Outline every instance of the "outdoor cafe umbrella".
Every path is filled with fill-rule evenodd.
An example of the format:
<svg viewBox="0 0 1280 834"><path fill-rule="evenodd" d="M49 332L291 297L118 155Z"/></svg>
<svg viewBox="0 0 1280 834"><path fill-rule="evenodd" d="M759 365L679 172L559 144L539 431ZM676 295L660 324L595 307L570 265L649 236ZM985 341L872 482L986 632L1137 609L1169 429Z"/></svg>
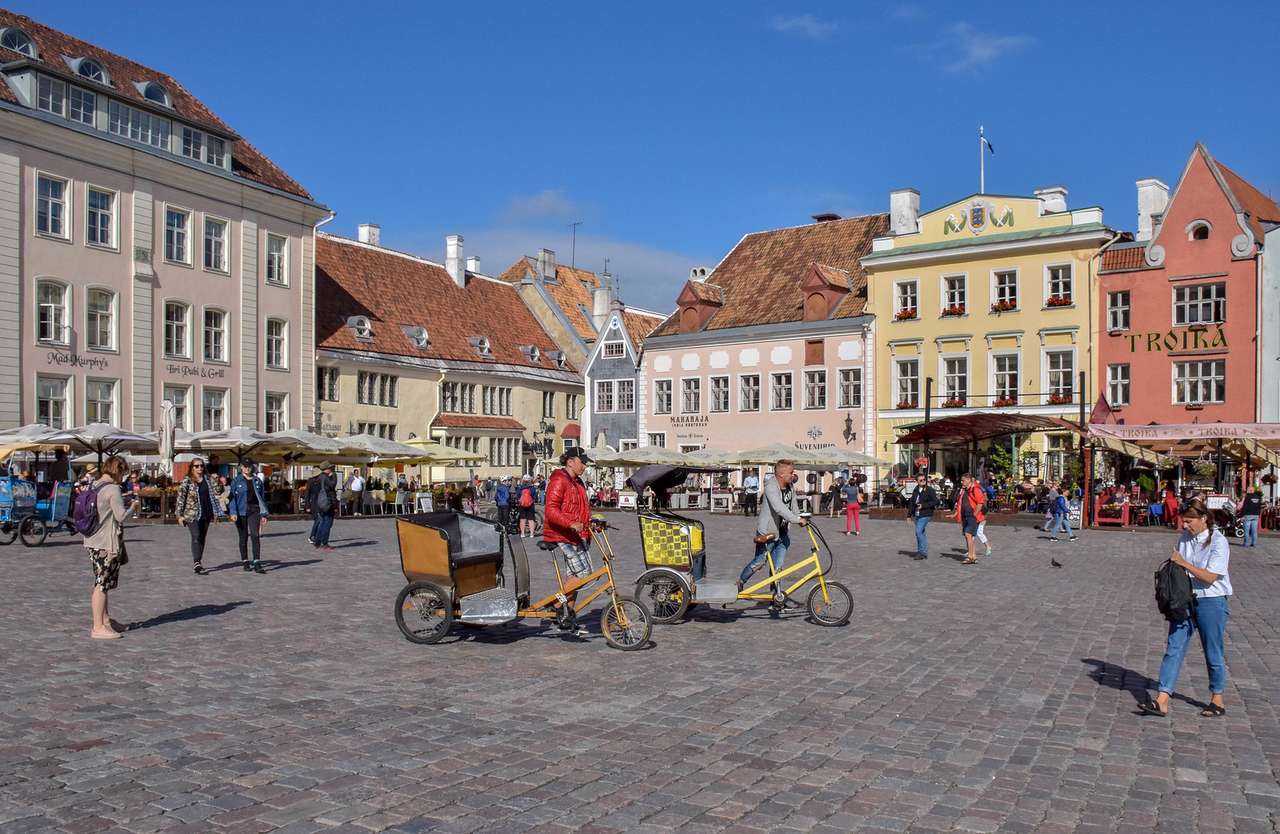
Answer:
<svg viewBox="0 0 1280 834"><path fill-rule="evenodd" d="M60 431L46 437L42 442L67 446L76 452L96 453L100 466L104 455L130 452L153 453L158 449L156 438L150 435L141 434L119 428L106 423L94 423Z"/></svg>
<svg viewBox="0 0 1280 834"><path fill-rule="evenodd" d="M241 426L221 430L215 430L197 433L190 440L188 445L191 451L208 453L213 452L225 452L235 456L238 462L256 450L265 453L283 453L297 449L300 445L295 441L277 438L271 435Z"/></svg>
<svg viewBox="0 0 1280 834"><path fill-rule="evenodd" d="M415 448L424 459L424 463L439 464L468 461L481 461L487 459L484 454L477 452L469 452L463 449L450 447L440 442L424 438L411 438L401 444Z"/></svg>
<svg viewBox="0 0 1280 834"><path fill-rule="evenodd" d="M159 454L164 464L166 474L171 474L176 450L175 446L177 429L176 422L176 407L172 400L165 398L161 403L161 426L157 433Z"/></svg>
<svg viewBox="0 0 1280 834"><path fill-rule="evenodd" d="M593 462L601 465L612 466L642 466L652 464L663 464L676 466L697 464L690 464L686 455L675 449L653 446L646 446L593 457Z"/></svg>
<svg viewBox="0 0 1280 834"><path fill-rule="evenodd" d="M783 460L790 460L799 468L812 468L822 464L812 453L785 443L776 442L728 454L726 462L736 465L771 465Z"/></svg>
<svg viewBox="0 0 1280 834"><path fill-rule="evenodd" d="M12 429L0 431L0 444L6 445L17 444L41 443L49 436L55 434L59 431L41 423L35 423Z"/></svg>
<svg viewBox="0 0 1280 834"><path fill-rule="evenodd" d="M321 462L329 457L338 456L343 450L342 444L335 439L301 429L287 429L270 434L274 441L290 444L290 449L279 449L279 455L288 463Z"/></svg>
<svg viewBox="0 0 1280 834"><path fill-rule="evenodd" d="M366 433L337 438L337 442L343 447L342 455L352 455L363 454L370 462L384 465L399 464L432 463L432 457L426 456L416 447Z"/></svg>
<svg viewBox="0 0 1280 834"><path fill-rule="evenodd" d="M835 446L807 452L810 461L833 468L854 467L889 467L894 464L851 450L843 449Z"/></svg>

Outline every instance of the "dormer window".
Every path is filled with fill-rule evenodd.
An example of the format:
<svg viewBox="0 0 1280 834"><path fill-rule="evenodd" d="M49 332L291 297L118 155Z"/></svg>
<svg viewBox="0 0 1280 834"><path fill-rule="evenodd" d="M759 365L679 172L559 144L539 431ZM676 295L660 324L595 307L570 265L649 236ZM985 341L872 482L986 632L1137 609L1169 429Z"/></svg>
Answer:
<svg viewBox="0 0 1280 834"><path fill-rule="evenodd" d="M490 340L485 336L471 336L468 340L482 357L488 357L492 355Z"/></svg>
<svg viewBox="0 0 1280 834"><path fill-rule="evenodd" d="M1188 225L1187 230L1188 240L1197 241L1208 240L1210 236L1211 228L1210 224L1206 221L1202 220L1196 220Z"/></svg>
<svg viewBox="0 0 1280 834"><path fill-rule="evenodd" d="M557 350L549 352L548 356L554 364L557 369L564 369L567 365L567 361L563 352Z"/></svg>
<svg viewBox="0 0 1280 834"><path fill-rule="evenodd" d="M75 68L78 75L88 80L105 85L109 84L109 80L107 75L101 64L94 60L89 58L82 58L77 63Z"/></svg>
<svg viewBox="0 0 1280 834"><path fill-rule="evenodd" d="M170 97L165 87L158 82L154 81L150 81L139 85L140 93L148 100L166 107L171 107Z"/></svg>
<svg viewBox="0 0 1280 834"><path fill-rule="evenodd" d="M519 350L527 356L532 364L536 364L540 363L541 351L536 345L520 345Z"/></svg>
<svg viewBox="0 0 1280 834"><path fill-rule="evenodd" d="M371 341L373 337L373 329L370 320L364 316L355 316L347 318L347 326L351 328L356 338L361 341Z"/></svg>
<svg viewBox="0 0 1280 834"><path fill-rule="evenodd" d="M20 29L9 27L0 32L0 46L19 53L33 59L39 56L34 44L26 33Z"/></svg>
<svg viewBox="0 0 1280 834"><path fill-rule="evenodd" d="M426 328L422 326L410 326L405 328L406 335L415 346L420 349L426 349L429 345L429 334Z"/></svg>

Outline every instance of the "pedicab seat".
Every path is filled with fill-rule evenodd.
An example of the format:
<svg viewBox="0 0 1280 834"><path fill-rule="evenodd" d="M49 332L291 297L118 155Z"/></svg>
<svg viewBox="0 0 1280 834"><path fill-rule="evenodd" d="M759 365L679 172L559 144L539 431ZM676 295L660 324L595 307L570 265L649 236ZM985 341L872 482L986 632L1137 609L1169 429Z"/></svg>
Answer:
<svg viewBox="0 0 1280 834"><path fill-rule="evenodd" d="M639 517L644 556L646 567L667 567L684 572L690 572L695 558L705 555L704 532L702 522L673 514L642 513Z"/></svg>
<svg viewBox="0 0 1280 834"><path fill-rule="evenodd" d="M434 512L398 516L396 521L402 567L405 577L410 581L434 581L452 589L457 598L497 587L497 577L502 561L502 534L496 524L489 520L454 512Z"/></svg>

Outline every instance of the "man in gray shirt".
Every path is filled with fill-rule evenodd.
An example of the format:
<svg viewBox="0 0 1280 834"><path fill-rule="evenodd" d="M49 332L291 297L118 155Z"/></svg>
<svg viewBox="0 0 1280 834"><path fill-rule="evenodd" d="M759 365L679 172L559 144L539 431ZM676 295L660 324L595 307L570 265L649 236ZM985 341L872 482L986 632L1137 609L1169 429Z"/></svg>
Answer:
<svg viewBox="0 0 1280 834"><path fill-rule="evenodd" d="M794 522L804 527L809 522L797 512L796 494L793 484L795 469L792 461L780 461L775 466L774 475L766 479L759 508L756 533L758 538L769 537L769 541L758 541L755 546L755 553L752 559L741 572L738 583L739 591L757 570L767 564L766 552L771 556L774 570L781 570L790 543L788 525Z"/></svg>

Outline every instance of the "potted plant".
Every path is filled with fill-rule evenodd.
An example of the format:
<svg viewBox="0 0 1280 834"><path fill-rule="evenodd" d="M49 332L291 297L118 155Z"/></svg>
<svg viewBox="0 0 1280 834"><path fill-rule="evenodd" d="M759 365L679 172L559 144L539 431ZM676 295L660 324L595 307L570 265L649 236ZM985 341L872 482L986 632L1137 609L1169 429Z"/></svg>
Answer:
<svg viewBox="0 0 1280 834"><path fill-rule="evenodd" d="M964 407L966 404L966 399L959 397L945 399L941 406L944 408L955 408Z"/></svg>
<svg viewBox="0 0 1280 834"><path fill-rule="evenodd" d="M1060 307L1069 306L1073 303L1071 297L1066 295L1052 295L1047 299L1046 306L1051 307Z"/></svg>
<svg viewBox="0 0 1280 834"><path fill-rule="evenodd" d="M1197 475L1205 478L1215 476L1217 471L1217 467L1213 462L1201 460L1194 463L1193 468Z"/></svg>
<svg viewBox="0 0 1280 834"><path fill-rule="evenodd" d="M1017 309L1017 303L1013 300L1006 299L995 302L991 305L991 312L998 313L1012 311Z"/></svg>
<svg viewBox="0 0 1280 834"><path fill-rule="evenodd" d="M1049 395L1049 405L1059 405L1070 404L1073 400L1073 395L1068 393L1053 393Z"/></svg>
<svg viewBox="0 0 1280 834"><path fill-rule="evenodd" d="M1277 477L1273 472L1268 472L1261 477L1260 481L1264 484L1269 485L1277 483Z"/></svg>
<svg viewBox="0 0 1280 834"><path fill-rule="evenodd" d="M997 397L993 403L994 406L999 408L1015 406L1017 403L1017 397Z"/></svg>
<svg viewBox="0 0 1280 834"><path fill-rule="evenodd" d="M917 318L917 308L913 307L899 310L894 317L896 321L908 320Z"/></svg>
<svg viewBox="0 0 1280 834"><path fill-rule="evenodd" d="M954 304L946 307L942 310L941 317L953 317L964 316L966 308L964 304Z"/></svg>
<svg viewBox="0 0 1280 834"><path fill-rule="evenodd" d="M909 399L899 400L897 407L899 409L910 409L918 407L918 401Z"/></svg>

